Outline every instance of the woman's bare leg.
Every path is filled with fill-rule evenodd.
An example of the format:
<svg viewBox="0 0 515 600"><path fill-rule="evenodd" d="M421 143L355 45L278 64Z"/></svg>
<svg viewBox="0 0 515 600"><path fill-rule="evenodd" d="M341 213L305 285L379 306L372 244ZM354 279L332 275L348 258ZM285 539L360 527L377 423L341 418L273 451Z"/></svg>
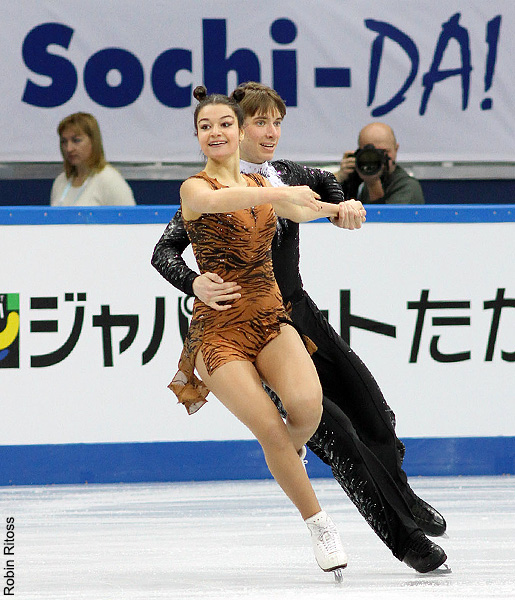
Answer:
<svg viewBox="0 0 515 600"><path fill-rule="evenodd" d="M256 367L261 376L278 395L288 415L286 424L295 448L299 450L312 436L319 425L322 413L322 391L314 364L306 350L303 342L295 329L288 325L283 325L280 335L268 343L259 354L256 361Z"/></svg>
<svg viewBox="0 0 515 600"><path fill-rule="evenodd" d="M263 389L260 377L253 365L246 361L233 361L225 364L217 369L209 376L200 352L196 361L196 368L203 381L224 406L249 428L262 446L267 464L272 475L299 511L304 520L319 512L320 506L305 470L299 458L296 445L275 406ZM276 356L276 360L285 361Z"/></svg>

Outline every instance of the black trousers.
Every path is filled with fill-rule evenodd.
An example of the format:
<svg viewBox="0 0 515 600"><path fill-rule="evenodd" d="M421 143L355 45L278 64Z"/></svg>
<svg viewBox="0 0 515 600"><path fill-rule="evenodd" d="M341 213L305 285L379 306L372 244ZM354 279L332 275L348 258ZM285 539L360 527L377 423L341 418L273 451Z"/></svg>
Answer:
<svg viewBox="0 0 515 600"><path fill-rule="evenodd" d="M402 467L402 462L404 447L395 434L395 418L372 375L365 365L342 338L337 334L305 291L291 302L291 317L298 331L308 336L319 348L312 356L323 390L323 412L320 425L307 445L321 459L330 466L336 479L363 516L380 538L401 561L404 556L407 538L418 529L410 510L414 496Z"/></svg>

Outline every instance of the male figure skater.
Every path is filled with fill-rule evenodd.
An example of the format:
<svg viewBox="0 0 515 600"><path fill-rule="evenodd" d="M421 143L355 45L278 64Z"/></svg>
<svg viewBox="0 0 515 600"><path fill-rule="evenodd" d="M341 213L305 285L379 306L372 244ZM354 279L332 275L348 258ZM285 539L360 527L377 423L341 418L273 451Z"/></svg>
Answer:
<svg viewBox="0 0 515 600"><path fill-rule="evenodd" d="M395 434L394 417L373 377L361 360L334 330L303 288L299 268L299 224L280 218L273 246L274 273L285 303L297 328L317 345L317 351L312 355L323 389L323 413L320 425L308 444L309 448L331 468L335 478L379 537L390 549L395 557L421 573L432 571L441 566L447 558L442 548L426 537L444 535L446 527L445 520L436 510L417 496L409 486L402 464L404 447ZM281 124L286 112L284 102L273 89L253 81L242 85L246 92L240 103L245 113L245 136L240 146L242 172L261 172L274 185L308 185L326 201L338 203L343 200L340 186L332 174L284 160L271 162L281 134ZM215 273L197 274L186 265L181 255L189 243L179 210L166 228L153 253L152 264L170 283L188 295L194 295L214 309L230 310L231 302L239 298L237 282L222 281ZM336 225L354 228L350 215L362 205L349 205L349 215L344 215ZM274 397L279 409L283 410L279 399Z"/></svg>

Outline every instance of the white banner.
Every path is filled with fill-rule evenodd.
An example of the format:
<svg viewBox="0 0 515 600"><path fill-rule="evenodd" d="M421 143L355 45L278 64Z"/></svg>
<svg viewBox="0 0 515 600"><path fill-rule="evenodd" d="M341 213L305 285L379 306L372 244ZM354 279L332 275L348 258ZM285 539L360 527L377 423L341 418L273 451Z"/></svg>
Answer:
<svg viewBox="0 0 515 600"><path fill-rule="evenodd" d="M251 434L213 398L199 412L190 417L166 387L176 370L188 314L186 299L150 266L151 253L165 226L153 225L86 225L0 226L2 249L0 287L0 437L2 445L21 444L249 439ZM351 345L371 370L397 416L400 437L490 436L515 434L515 287L512 258L515 254L514 223L410 224L368 223L361 231L345 232L324 223L302 225L302 270L305 286L320 308L327 310L335 330L349 336Z"/></svg>
<svg viewBox="0 0 515 600"><path fill-rule="evenodd" d="M100 0L57 2L50 0L22 0L3 4L0 26L0 89L2 100L0 115L0 161L60 161L56 127L61 118L79 110L93 113L101 124L108 161L143 161L198 162L201 156L194 136L192 88L204 82L210 91L230 92L240 81L259 80L276 88L289 104L279 154L294 160L324 163L339 160L343 151L355 148L359 128L373 120L383 120L393 126L399 140L401 161L513 161L515 154L513 57L515 53L515 3L511 0L417 0L363 2L356 0L320 0L313 2L258 0L193 1L157 0L150 4L136 0Z"/></svg>

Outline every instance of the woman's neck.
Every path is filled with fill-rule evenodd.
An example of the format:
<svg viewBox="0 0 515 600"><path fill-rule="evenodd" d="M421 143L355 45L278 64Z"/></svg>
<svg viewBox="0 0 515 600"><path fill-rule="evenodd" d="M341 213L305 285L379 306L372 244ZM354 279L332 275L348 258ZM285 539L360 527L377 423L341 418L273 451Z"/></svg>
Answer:
<svg viewBox="0 0 515 600"><path fill-rule="evenodd" d="M246 182L240 172L239 156L237 157L232 156L225 160L221 161L216 161L212 159L208 159L204 170L208 176L216 179L224 185L231 187L242 186L246 186Z"/></svg>
<svg viewBox="0 0 515 600"><path fill-rule="evenodd" d="M90 173L89 167L85 166L77 166L76 171L72 179L73 185L78 187L83 184L88 177Z"/></svg>

